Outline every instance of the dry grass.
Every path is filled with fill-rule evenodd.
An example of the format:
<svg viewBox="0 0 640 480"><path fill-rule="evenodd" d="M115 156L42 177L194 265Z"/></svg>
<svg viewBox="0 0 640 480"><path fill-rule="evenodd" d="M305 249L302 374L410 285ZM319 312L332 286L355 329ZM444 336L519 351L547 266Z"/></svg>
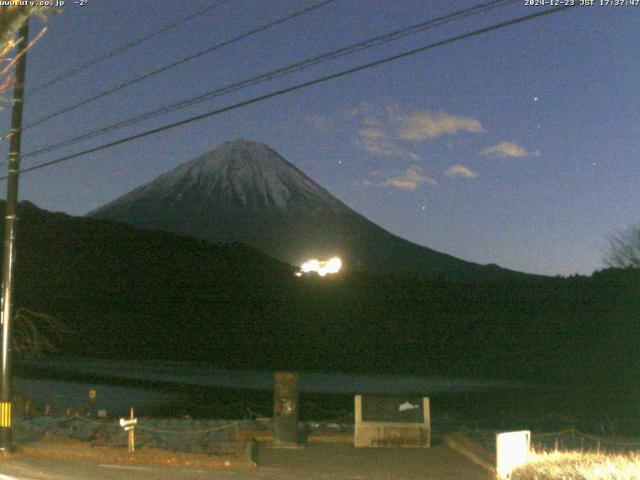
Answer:
<svg viewBox="0 0 640 480"><path fill-rule="evenodd" d="M529 463L513 471L511 480L640 480L640 452L625 454L592 453L576 452L553 452L549 453L533 453Z"/></svg>

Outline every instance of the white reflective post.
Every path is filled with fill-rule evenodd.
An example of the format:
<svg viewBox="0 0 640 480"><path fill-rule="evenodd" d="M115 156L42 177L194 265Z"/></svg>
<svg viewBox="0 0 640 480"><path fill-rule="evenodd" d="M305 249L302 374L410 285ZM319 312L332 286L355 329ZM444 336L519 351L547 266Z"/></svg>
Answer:
<svg viewBox="0 0 640 480"><path fill-rule="evenodd" d="M530 441L531 435L530 431L519 431L496 434L496 465L497 474L499 479L509 479L513 470L527 462L530 449Z"/></svg>

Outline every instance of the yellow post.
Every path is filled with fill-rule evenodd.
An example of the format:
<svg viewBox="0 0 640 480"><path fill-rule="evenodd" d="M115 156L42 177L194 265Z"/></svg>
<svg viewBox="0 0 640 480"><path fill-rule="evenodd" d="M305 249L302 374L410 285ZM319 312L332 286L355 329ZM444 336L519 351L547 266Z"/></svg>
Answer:
<svg viewBox="0 0 640 480"><path fill-rule="evenodd" d="M0 402L0 427L10 429L12 425L12 417L11 412L12 408L12 402Z"/></svg>

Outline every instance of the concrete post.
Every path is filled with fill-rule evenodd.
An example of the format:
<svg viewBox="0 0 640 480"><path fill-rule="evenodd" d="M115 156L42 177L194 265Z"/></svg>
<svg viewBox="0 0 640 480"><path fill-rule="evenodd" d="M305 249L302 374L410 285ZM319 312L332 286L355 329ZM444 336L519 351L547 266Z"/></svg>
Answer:
<svg viewBox="0 0 640 480"><path fill-rule="evenodd" d="M274 372L274 389L273 412L272 429L273 427L273 446L280 447L297 447L297 425L299 396L298 387L298 374L294 372Z"/></svg>

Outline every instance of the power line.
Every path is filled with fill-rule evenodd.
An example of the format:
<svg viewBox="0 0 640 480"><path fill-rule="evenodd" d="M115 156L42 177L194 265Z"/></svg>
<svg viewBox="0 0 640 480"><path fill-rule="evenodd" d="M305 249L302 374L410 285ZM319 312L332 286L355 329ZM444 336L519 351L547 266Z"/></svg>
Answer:
<svg viewBox="0 0 640 480"><path fill-rule="evenodd" d="M269 72L240 81L191 98L120 121L62 141L24 154L23 158L41 155L68 146L123 128L134 125L146 120L189 107L213 98L229 94L245 88L278 78L288 74L314 66L326 61L332 60L367 49L395 41L406 37L450 22L465 17L485 12L495 8L506 6L520 0L494 0L454 12L385 34L378 36L335 50L273 70Z"/></svg>
<svg viewBox="0 0 640 480"><path fill-rule="evenodd" d="M193 54L142 75L126 81L119 84L94 96L47 115L32 123L22 128L24 131L41 124L58 116L69 112L112 94L134 84L152 77L176 67L198 58L243 39L293 19L299 16L317 9L328 4L335 2L337 0L321 0L278 19L270 21L223 42L219 43Z"/></svg>
<svg viewBox="0 0 640 480"><path fill-rule="evenodd" d="M29 95L34 95L55 84L61 81L71 77L93 66L117 55L146 41L170 30L188 21L203 15L231 1L232 0L220 0L215 3L201 9L178 20L164 25L157 29L141 37L111 51L97 57L82 64L76 66L28 92Z"/></svg>
<svg viewBox="0 0 640 480"><path fill-rule="evenodd" d="M503 28L569 9L572 5L560 6L495 24L447 39L433 43L348 69L266 94L183 120L114 141L76 153L20 170L20 173L26 173L61 163L80 157L171 129L220 114L301 89L345 76L367 69L388 63L432 49ZM0 180L5 180L7 176L3 176Z"/></svg>

